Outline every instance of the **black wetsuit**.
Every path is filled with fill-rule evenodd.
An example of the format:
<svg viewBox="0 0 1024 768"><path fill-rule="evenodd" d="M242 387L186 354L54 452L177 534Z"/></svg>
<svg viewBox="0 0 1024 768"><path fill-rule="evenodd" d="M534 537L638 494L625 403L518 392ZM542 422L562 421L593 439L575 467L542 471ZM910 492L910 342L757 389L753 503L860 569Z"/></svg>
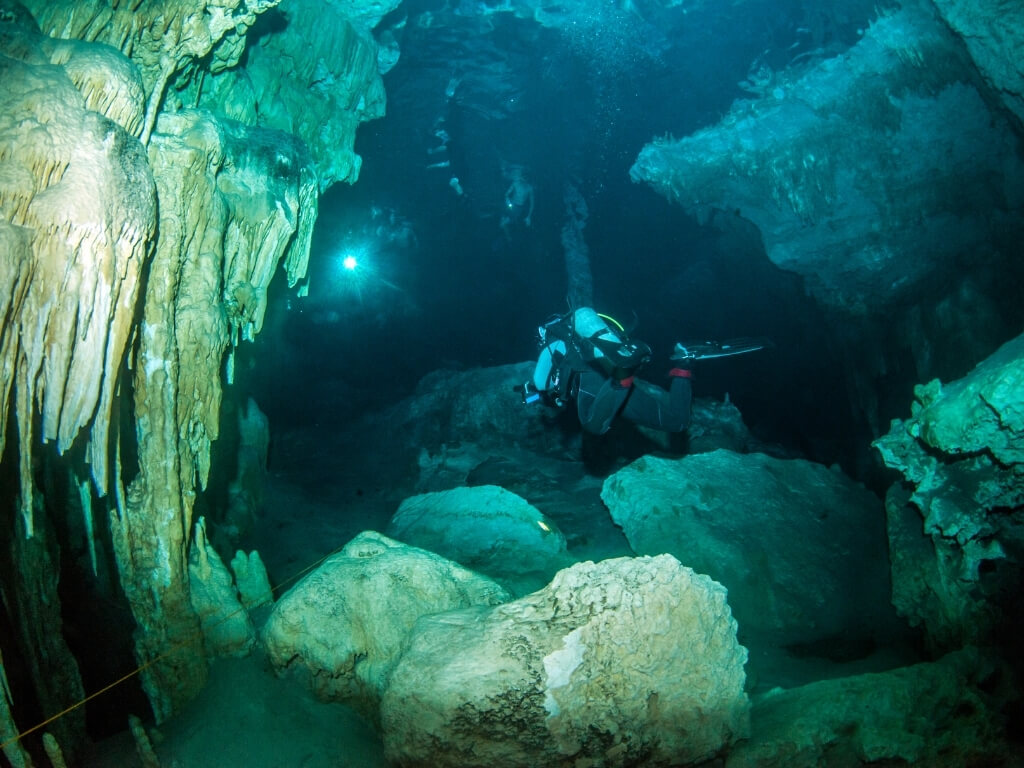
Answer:
<svg viewBox="0 0 1024 768"><path fill-rule="evenodd" d="M591 312L589 335L577 333L573 320L575 314L550 321L542 327L542 338L550 342L549 351L561 342L562 349L551 352L552 367L546 387L536 386L546 393L549 402L562 407L575 399L578 417L584 430L596 434L605 434L618 414L639 425L667 432L682 432L689 426L692 393L689 370L675 366L669 373L672 380L668 391L632 375L651 357L647 344L629 339L619 325L615 331L600 315L585 307L574 312Z"/></svg>
<svg viewBox="0 0 1024 768"><path fill-rule="evenodd" d="M579 420L586 431L596 434L604 434L610 427L615 417L620 414L625 418L637 424L668 432L682 432L689 426L691 409L692 389L688 372L673 368L672 381L667 391L655 385L634 377L627 386L606 376L591 367L579 372L575 387Z"/></svg>

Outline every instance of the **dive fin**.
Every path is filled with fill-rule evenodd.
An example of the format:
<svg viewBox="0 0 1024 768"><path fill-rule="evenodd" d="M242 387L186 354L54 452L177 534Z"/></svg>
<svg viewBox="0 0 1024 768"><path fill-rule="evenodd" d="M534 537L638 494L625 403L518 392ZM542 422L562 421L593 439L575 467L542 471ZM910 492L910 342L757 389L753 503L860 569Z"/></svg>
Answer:
<svg viewBox="0 0 1024 768"><path fill-rule="evenodd" d="M720 342L714 341L690 341L677 343L672 355L672 359L687 359L694 360L723 358L747 353L773 347L773 342L766 338L741 337Z"/></svg>

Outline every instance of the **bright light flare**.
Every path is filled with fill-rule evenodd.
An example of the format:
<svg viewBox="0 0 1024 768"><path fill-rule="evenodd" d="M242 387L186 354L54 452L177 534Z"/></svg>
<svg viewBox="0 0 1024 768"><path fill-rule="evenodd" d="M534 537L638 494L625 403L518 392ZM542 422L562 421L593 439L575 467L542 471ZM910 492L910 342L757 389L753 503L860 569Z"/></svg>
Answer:
<svg viewBox="0 0 1024 768"><path fill-rule="evenodd" d="M342 265L346 270L351 271L355 270L358 265L357 259L352 255L346 255L342 261Z"/></svg>

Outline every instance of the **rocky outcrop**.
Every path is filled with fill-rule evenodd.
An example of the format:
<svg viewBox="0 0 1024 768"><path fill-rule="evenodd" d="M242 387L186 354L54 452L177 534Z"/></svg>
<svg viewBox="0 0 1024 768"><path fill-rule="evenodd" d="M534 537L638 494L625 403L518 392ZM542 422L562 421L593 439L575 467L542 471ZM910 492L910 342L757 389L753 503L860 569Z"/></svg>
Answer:
<svg viewBox="0 0 1024 768"><path fill-rule="evenodd" d="M963 253L986 252L1009 231L1018 231L1024 196L1024 170L1016 150L1017 139L1006 117L986 106L989 98L960 42L925 3L907 3L899 11L876 18L855 46L840 56L764 75L762 98L736 102L723 121L680 140L666 137L645 146L631 171L632 179L647 183L692 214L702 218L741 216L759 227L769 259L782 268L799 273L818 300L845 313L864 314L890 308L902 297L929 287L928 277L955 265Z"/></svg>
<svg viewBox="0 0 1024 768"><path fill-rule="evenodd" d="M387 535L411 545L432 551L497 580L517 594L523 594L546 584L556 571L567 564L566 539L556 524L519 496L498 486L485 485L473 487L463 487L411 497L402 502L386 529Z"/></svg>
<svg viewBox="0 0 1024 768"><path fill-rule="evenodd" d="M382 701L381 718L387 757L399 765L463 768L487 766L567 768L571 766L690 765L711 758L736 739L746 736L748 702L743 691L746 650L736 642L734 623L721 586L683 566L669 555L652 558L623 558L578 564L557 574L549 586L520 600L493 608L481 607L423 617L415 626L409 648L393 672Z"/></svg>
<svg viewBox="0 0 1024 768"><path fill-rule="evenodd" d="M46 35L105 43L131 59L141 75L147 101L141 135L144 144L148 141L169 84L177 75L186 81L209 70L214 72L236 65L245 50L246 34L259 15L276 5L280 0L188 0L174 3L108 2L101 0L88 0L84 3L73 0L26 0L25 4ZM102 87L104 71L97 71L95 80Z"/></svg>
<svg viewBox="0 0 1024 768"><path fill-rule="evenodd" d="M985 661L975 650L954 653L934 663L925 663L877 674L825 680L788 690L774 689L755 702L751 712L752 730L750 739L735 746L725 763L726 768L813 768L824 765L904 765L950 768L973 765L1009 765L1013 749L1004 739L1002 717L999 710L1004 695L999 690L1006 681L1005 672Z"/></svg>
<svg viewBox="0 0 1024 768"><path fill-rule="evenodd" d="M369 32L383 16L399 4L395 1L357 3L310 0L284 0L278 12L270 14L276 33L253 39L246 52L246 67L226 70L195 79L180 95L186 103L199 103L223 110L227 116L248 124L286 131L299 137L309 148L321 192L336 182L355 183L360 171L361 158L353 151L358 124L385 115L385 92L378 66L378 46Z"/></svg>
<svg viewBox="0 0 1024 768"><path fill-rule="evenodd" d="M211 658L222 656L246 656L256 643L255 629L247 612L243 607L242 598L231 574L207 538L205 518L201 518L196 522L189 559L190 602L200 622L207 656Z"/></svg>
<svg viewBox="0 0 1024 768"><path fill-rule="evenodd" d="M1024 7L1014 3L1005 3L998 0L934 0L934 5L944 20L963 40L975 64L986 80L1007 107L1024 125L1024 73L1017 63L1024 59Z"/></svg>
<svg viewBox="0 0 1024 768"><path fill-rule="evenodd" d="M59 453L67 451L82 431L88 429L93 480L100 495L109 488L108 443L115 388L132 329L143 267L156 224L155 184L143 148L130 136L141 114L141 90L128 62L110 48L71 41L54 41L41 37L26 23L0 25L0 211L0 363L0 451L5 443L14 408L21 468L21 507L28 535L32 535L32 458L37 442L54 442ZM108 98L98 99L89 92L97 67L107 74ZM94 110L104 105L114 120Z"/></svg>
<svg viewBox="0 0 1024 768"><path fill-rule="evenodd" d="M143 147L132 137L141 127L142 89L130 63L111 48L77 41L55 41L42 37L23 7L0 1L0 419L0 453L18 468L4 466L0 490L0 539L0 588L5 625L15 629L0 640L5 650L27 673L18 699L7 702L24 712L60 713L83 697L83 683L62 632L62 609L58 586L61 560L58 530L37 489L41 461L65 455L65 472L73 476L73 506L91 539L94 522L88 502L94 491L103 494L113 483L111 465L117 387L133 328L143 271L156 223L156 191ZM85 732L84 710L75 710L51 727L72 761Z"/></svg>
<svg viewBox="0 0 1024 768"><path fill-rule="evenodd" d="M575 414L536 404L526 406L514 388L531 378L535 362L528 362L462 371L438 370L423 377L412 396L384 411L370 414L360 426L360 432L369 431L395 441L385 451L399 457L415 446L420 472L419 490L432 491L464 484L484 463L500 459L523 465L523 455L533 455L532 463L553 458L580 457L585 451ZM727 446L735 450L749 450L758 445L745 426L738 410L733 403L699 399L693 403L692 421L688 433L693 451L702 451ZM653 450L669 449L670 435L642 428L632 432L627 428L621 434L602 437L605 442L615 441L615 449L637 456Z"/></svg>
<svg viewBox="0 0 1024 768"><path fill-rule="evenodd" d="M416 620L422 616L475 605L494 605L510 597L498 584L431 553L404 545L374 532L364 532L348 543L340 553L332 556L279 599L261 634L269 659L277 670L299 672L319 698L347 701L375 719L379 699L391 671L408 644L409 634Z"/></svg>
<svg viewBox="0 0 1024 768"><path fill-rule="evenodd" d="M996 632L1022 619L1017 597L1021 582L1020 554L1024 551L1024 387L1024 335L1003 346L963 378L944 385L937 380L917 388L910 418L895 421L889 433L874 443L886 464L901 471L906 481L891 488L887 499L890 545L893 567L893 603L914 625L922 625L935 649L949 649L976 642L991 642Z"/></svg>
<svg viewBox="0 0 1024 768"><path fill-rule="evenodd" d="M809 644L832 637L836 652L851 652L854 636L868 641L880 609L888 603L888 581L883 512L878 498L837 471L803 460L781 460L761 454L738 454L722 450L673 460L645 456L606 479L601 496L637 554L671 553L684 564L721 582L729 591L729 602L743 635L783 644Z"/></svg>
<svg viewBox="0 0 1024 768"><path fill-rule="evenodd" d="M269 283L281 259L292 282L304 273L315 210L316 188L303 145L287 134L246 127L199 110L161 116L149 146L150 163L154 169L161 214L160 235L149 272L134 377L134 392L139 471L121 497L111 528L123 586L139 624L138 653L143 662L163 655L169 647L183 646L187 651L146 667L142 679L160 719L194 694L206 679L197 620L189 600L187 558L195 495L209 479L211 443L218 437L223 376L231 378L230 342L253 337L262 326Z"/></svg>

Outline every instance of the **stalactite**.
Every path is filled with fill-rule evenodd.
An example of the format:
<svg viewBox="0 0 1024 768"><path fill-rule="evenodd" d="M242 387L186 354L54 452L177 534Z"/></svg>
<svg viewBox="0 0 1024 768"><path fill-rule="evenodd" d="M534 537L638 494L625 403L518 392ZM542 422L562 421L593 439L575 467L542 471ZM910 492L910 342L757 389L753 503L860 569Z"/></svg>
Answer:
<svg viewBox="0 0 1024 768"><path fill-rule="evenodd" d="M155 220L152 178L144 154L121 127L90 110L64 70L47 64L54 43L25 31L19 50L25 61L5 57L0 64L0 132L4 137L0 154L0 238L5 244L0 260L0 350L4 375L0 396L0 434L6 426L13 399L18 429L21 470L21 505L27 536L33 533L31 459L37 440L56 441L59 452L67 450L85 426L90 428L93 480L101 496L107 489L107 434L113 394L131 328L141 272ZM35 435L35 408L39 407L39 435ZM77 54L64 61L85 60Z"/></svg>
<svg viewBox="0 0 1024 768"><path fill-rule="evenodd" d="M92 511L92 497L91 488L88 481L81 481L77 483L83 518L83 523L91 567L94 576L98 576L98 570L94 523Z"/></svg>
<svg viewBox="0 0 1024 768"><path fill-rule="evenodd" d="M211 58L207 65L216 69L236 65L244 50L245 34L258 16L278 4L279 0L189 0L177 3L152 3L136 2L112 5L102 0L25 0L24 4L33 15L44 33L53 37L103 42L116 48L134 61L141 71L147 100L158 105L167 81L176 74L187 71L197 61ZM154 121L157 113L155 108L151 110Z"/></svg>
<svg viewBox="0 0 1024 768"><path fill-rule="evenodd" d="M111 483L108 461L113 453L114 508L109 513L110 532L122 587L138 624L136 655L145 668L140 678L159 722L196 693L205 681L206 657L191 596L187 557L195 497L209 480L211 443L218 435L224 358L229 329L250 341L263 325L269 281L283 259L290 286L304 277L317 204L317 174L302 143L286 134L219 121L204 111L163 114L160 107L168 82L179 86L204 67L213 73L237 62L248 26L277 1L155 4L29 1L45 32L78 40L50 40L28 26L0 40L0 263L0 451L11 423L17 428L21 512L14 538L29 541L13 558L21 564L48 522L34 517L40 506L33 490L33 453L41 442L53 442L61 455L88 429L86 453L97 494L104 495ZM63 695L76 695L74 663L61 644L58 618L38 613L40 599L58 607L56 596L19 582L13 589L27 601L11 617L36 637L35 666L64 665L58 674L35 676L38 697L49 712L50 681L64 681ZM138 472L124 478L120 431L110 447L110 424L130 338L136 353L130 361ZM96 525L90 488L78 484L87 540ZM131 56L131 62L114 51L82 40L105 41ZM90 561L96 573L99 555L90 539ZM40 571L55 577L58 569L51 562ZM162 216L156 240L156 199ZM140 282L147 261L145 293Z"/></svg>
<svg viewBox="0 0 1024 768"><path fill-rule="evenodd" d="M585 201L577 188L569 183L565 188L564 199L566 207L566 221L563 227L561 237L567 274L569 303L571 307L592 306L593 300L593 283L588 248L583 234L588 216L588 209Z"/></svg>
<svg viewBox="0 0 1024 768"><path fill-rule="evenodd" d="M134 394L140 472L128 486L125 500L111 524L123 585L140 628L136 652L140 663L149 664L141 677L159 722L200 689L206 673L199 623L190 599L187 565L194 499L210 477L210 444L217 438L222 395L221 368L229 341L247 328L257 331L263 321L268 283L295 236L298 223L312 218L300 210L300 203L317 199L307 156L293 137L217 119L201 109L161 116L149 147L161 210L160 237L150 270L134 377Z"/></svg>

